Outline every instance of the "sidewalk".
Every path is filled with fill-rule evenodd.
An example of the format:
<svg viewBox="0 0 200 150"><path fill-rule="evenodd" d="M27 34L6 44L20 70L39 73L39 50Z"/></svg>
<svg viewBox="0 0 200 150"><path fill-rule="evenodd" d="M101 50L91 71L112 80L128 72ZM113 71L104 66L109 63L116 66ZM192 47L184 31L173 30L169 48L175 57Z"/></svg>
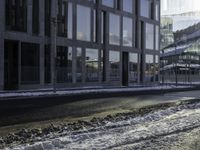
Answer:
<svg viewBox="0 0 200 150"><path fill-rule="evenodd" d="M12 99L19 98L29 98L54 97L71 96L69 97L76 96L87 96L88 94L88 98L95 98L95 96L99 97L109 97L113 95L118 96L138 95L147 94L160 94L170 92L174 92L192 90L199 89L195 86L183 86L185 85L180 86L168 85L164 85L163 86L159 86L139 87L86 87L78 88L64 89L60 89L56 91L56 93L51 89L28 90L26 91L11 91L7 92L3 91L0 91L0 100Z"/></svg>

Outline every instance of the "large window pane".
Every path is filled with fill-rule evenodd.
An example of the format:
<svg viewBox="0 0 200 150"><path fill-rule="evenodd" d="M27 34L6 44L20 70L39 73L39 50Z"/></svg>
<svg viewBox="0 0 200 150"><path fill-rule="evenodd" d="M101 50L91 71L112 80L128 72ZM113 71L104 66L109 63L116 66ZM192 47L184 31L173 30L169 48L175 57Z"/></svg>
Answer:
<svg viewBox="0 0 200 150"><path fill-rule="evenodd" d="M109 51L109 56L110 72L110 80L113 81L119 81L120 79L120 52L114 51Z"/></svg>
<svg viewBox="0 0 200 150"><path fill-rule="evenodd" d="M6 29L9 30L21 31L25 32L27 29L27 0L5 0L6 4Z"/></svg>
<svg viewBox="0 0 200 150"><path fill-rule="evenodd" d="M45 34L46 36L50 36L50 24L51 10L51 0L45 0L45 8L44 6L45 12Z"/></svg>
<svg viewBox="0 0 200 150"><path fill-rule="evenodd" d="M102 4L110 7L114 7L114 0L102 0Z"/></svg>
<svg viewBox="0 0 200 150"><path fill-rule="evenodd" d="M154 71L155 73L154 62L153 55L151 55L147 54L146 57L145 61L146 63L145 77L145 81L148 82L153 82L154 80Z"/></svg>
<svg viewBox="0 0 200 150"><path fill-rule="evenodd" d="M39 0L33 0L32 16L33 21L32 22L32 31L34 34L38 34L39 32L39 16L38 18L39 14Z"/></svg>
<svg viewBox="0 0 200 150"><path fill-rule="evenodd" d="M69 37L67 38L72 38L72 4L67 2L58 0L58 35L60 36Z"/></svg>
<svg viewBox="0 0 200 150"><path fill-rule="evenodd" d="M138 81L138 54L136 53L129 53L129 76L130 82L132 82L137 83Z"/></svg>
<svg viewBox="0 0 200 150"><path fill-rule="evenodd" d="M141 16L149 18L150 16L150 0L140 0L140 12Z"/></svg>
<svg viewBox="0 0 200 150"><path fill-rule="evenodd" d="M39 76L39 45L36 44L22 43L21 47L21 80L22 84L38 84L40 79Z"/></svg>
<svg viewBox="0 0 200 150"><path fill-rule="evenodd" d="M85 61L86 69L86 81L89 82L96 82L99 80L98 76L99 78L99 71L98 58L99 60L98 54L98 50L96 49L86 49L86 63Z"/></svg>
<svg viewBox="0 0 200 150"><path fill-rule="evenodd" d="M146 49L154 49L154 28L153 24L151 24L147 23L146 26Z"/></svg>
<svg viewBox="0 0 200 150"><path fill-rule="evenodd" d="M88 7L83 6L79 5L77 5L77 39L80 40L87 41L91 41L91 9Z"/></svg>
<svg viewBox="0 0 200 150"><path fill-rule="evenodd" d="M76 82L82 82L82 49L81 48L77 48L76 55Z"/></svg>
<svg viewBox="0 0 200 150"><path fill-rule="evenodd" d="M123 20L123 46L132 46L132 42L133 28L132 30L133 26L132 23L132 19L130 18L124 17Z"/></svg>
<svg viewBox="0 0 200 150"><path fill-rule="evenodd" d="M115 45L120 45L120 17L116 15L112 14L110 14L109 21L109 43Z"/></svg>
<svg viewBox="0 0 200 150"><path fill-rule="evenodd" d="M123 10L131 13L133 12L133 0L123 0Z"/></svg>
<svg viewBox="0 0 200 150"><path fill-rule="evenodd" d="M57 82L59 83L63 83L72 82L72 48L70 47L63 47L59 46L58 48L57 46Z"/></svg>

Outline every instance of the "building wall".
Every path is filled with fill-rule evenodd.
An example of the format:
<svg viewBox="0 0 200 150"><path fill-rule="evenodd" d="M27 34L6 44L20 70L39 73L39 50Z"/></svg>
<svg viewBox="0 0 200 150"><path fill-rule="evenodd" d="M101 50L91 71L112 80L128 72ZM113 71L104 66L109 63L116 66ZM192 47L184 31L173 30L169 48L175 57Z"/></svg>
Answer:
<svg viewBox="0 0 200 150"><path fill-rule="evenodd" d="M52 18L56 18L59 11L63 15L70 11L68 9L61 11L57 7L58 0L51 0L50 15L48 19L46 12L47 8L47 5L44 0L38 0L39 10L35 12L35 5L37 5L37 1L29 0L25 0L27 8L26 19L27 26L21 31L14 29L5 22L7 14L5 14L5 4L6 0L1 0L0 3L0 20L0 89L5 88L4 57L4 52L7 50L3 47L5 42L16 41L18 46L18 89L41 88L48 87L52 87L56 78L58 78L58 71L64 69L59 66L71 64L72 68L71 73L64 72L70 78L70 82L57 83L56 87L68 87L94 85L122 85L123 67L122 60L125 54L133 53L137 54L138 63L137 73L134 75L138 77L138 82L134 81L133 84L140 84L155 83L156 78L154 73L149 81L145 78L150 76L150 74L146 72L155 71L155 66L160 63L155 59L159 57L159 29L160 21L159 17L160 9L159 11L160 0L152 0L152 4L142 5L149 0L131 0L133 3L133 12L123 11L123 0L115 1L113 7L102 5L101 0L95 1L70 0L66 1L64 0L59 2L66 2L66 8L72 8L72 18L71 27L66 27L68 22L61 22L59 16L58 19L57 31L55 28ZM77 12L80 7L83 10L90 10L91 19L91 23L85 22L88 25L82 24L82 25L86 30L89 25L93 26L93 22L96 22L96 27L90 29L90 34L91 40L85 39L84 35L82 34L77 35L76 29L79 28L77 20L78 15ZM88 49L98 50L98 70L94 70L94 67L90 67L91 63L85 56ZM38 54L33 52L32 58L27 54L27 58L22 55L24 52L23 45L27 43L39 46L39 57L35 59ZM55 45L58 47L65 47L71 49L72 60L69 61L68 55L56 57L57 67L55 68L55 54L59 55L55 50ZM77 82L78 75L77 70L79 66L77 66L77 49L81 49L83 53L80 58L82 58L82 71L81 82ZM113 19L113 17L119 18L119 28L115 29L117 25L113 23L113 28L110 28L110 30L119 31L119 37L110 33L109 31L109 19ZM132 34L125 31L123 31L123 18L125 17L131 19L132 25ZM111 52L111 50L119 53L120 62L109 62L109 54L116 54ZM130 34L132 35L131 44L124 46L122 37ZM96 75L94 71L98 72L98 81L92 82L87 81L88 69L90 73L91 77ZM24 84L24 80L36 80L33 73L37 74L39 69L39 82L31 82ZM46 35L47 27L45 23L46 19L50 20L50 36ZM56 32L62 32L68 34L66 31L72 31L68 38L62 35L55 36ZM102 42L102 37L101 33L103 20L105 21L104 26L104 42ZM112 80L110 75L110 71L114 71L118 79ZM51 70L50 81L46 81L48 69ZM147 59L147 54L152 56L153 60L148 62L144 59ZM84 11L81 20L83 23L88 16L84 16L85 11ZM18 27L22 27L22 22L17 22ZM31 64L37 65L31 68L26 67ZM50 63L47 59L47 52L50 57ZM154 68L148 68L145 62ZM24 73L27 73L27 77L22 78ZM62 62L62 60L68 59L68 62ZM106 0L105 2L109 3L113 1ZM102 50L103 52L103 56L102 61L100 61L102 56ZM102 19L102 13L104 13L104 19ZM131 84L130 78L128 79L130 86ZM115 69L111 70L110 65ZM109 43L113 39L113 44ZM27 48L31 54L31 49ZM115 60L114 56L110 56L114 60ZM62 29L62 23L65 27ZM101 63L105 64L103 68ZM126 24L128 29L129 23ZM137 59L134 57L133 62ZM126 5L128 11L129 6ZM96 11L96 15L92 12ZM96 34L92 33L96 30ZM30 77L31 71L33 75ZM126 38L129 42L131 40ZM115 44L116 41L120 43ZM128 68L130 71L130 64ZM25 9L21 12L24 13ZM30 57L29 62L27 59ZM53 72L56 70L57 73ZM12 21L12 16L10 16Z"/></svg>

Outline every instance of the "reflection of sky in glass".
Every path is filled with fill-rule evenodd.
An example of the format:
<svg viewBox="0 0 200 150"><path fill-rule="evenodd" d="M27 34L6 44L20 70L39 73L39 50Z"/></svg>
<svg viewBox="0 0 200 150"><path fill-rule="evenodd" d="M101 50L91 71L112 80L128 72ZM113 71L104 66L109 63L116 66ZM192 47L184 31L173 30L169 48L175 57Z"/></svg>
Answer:
<svg viewBox="0 0 200 150"><path fill-rule="evenodd" d="M72 3L68 3L68 38L72 38Z"/></svg>
<svg viewBox="0 0 200 150"><path fill-rule="evenodd" d="M171 19L172 21L172 26L173 32L176 32L177 30L181 30L200 22L200 0L161 0L161 13L162 17L167 17Z"/></svg>
<svg viewBox="0 0 200 150"><path fill-rule="evenodd" d="M116 51L109 51L109 61L112 62L119 62L120 60L120 53Z"/></svg>
<svg viewBox="0 0 200 150"><path fill-rule="evenodd" d="M131 13L133 12L133 0L123 0L123 10Z"/></svg>
<svg viewBox="0 0 200 150"><path fill-rule="evenodd" d="M138 63L138 54L136 53L129 53L129 61L133 63Z"/></svg>
<svg viewBox="0 0 200 150"><path fill-rule="evenodd" d="M90 41L91 39L91 18L90 13L91 15L91 9L88 7L77 5L77 39L80 40Z"/></svg>
<svg viewBox="0 0 200 150"><path fill-rule="evenodd" d="M89 60L98 60L98 50L96 49L91 49L87 48L86 51L86 59Z"/></svg>
<svg viewBox="0 0 200 150"><path fill-rule="evenodd" d="M110 7L114 7L114 0L102 0L102 4Z"/></svg>
<svg viewBox="0 0 200 150"><path fill-rule="evenodd" d="M155 46L156 50L159 50L159 26L156 26L156 34L155 32L156 36L155 34L156 38L155 36L156 40L155 38L156 42L156 45Z"/></svg>
<svg viewBox="0 0 200 150"><path fill-rule="evenodd" d="M153 55L151 55L147 54L145 58L145 62L148 63L153 63Z"/></svg>
<svg viewBox="0 0 200 150"><path fill-rule="evenodd" d="M153 49L154 47L154 28L153 24L151 24L147 23L146 26L146 49Z"/></svg>
<svg viewBox="0 0 200 150"><path fill-rule="evenodd" d="M141 6L140 10L141 16L148 17L150 16L149 11L149 0L140 0L141 4Z"/></svg>
<svg viewBox="0 0 200 150"><path fill-rule="evenodd" d="M130 18L124 17L123 20L123 45L126 46L132 46L132 33L133 35L132 30L132 19Z"/></svg>
<svg viewBox="0 0 200 150"><path fill-rule="evenodd" d="M120 17L116 15L112 14L110 14L109 19L109 37L110 35L109 39L109 43L112 44L116 45L120 45Z"/></svg>

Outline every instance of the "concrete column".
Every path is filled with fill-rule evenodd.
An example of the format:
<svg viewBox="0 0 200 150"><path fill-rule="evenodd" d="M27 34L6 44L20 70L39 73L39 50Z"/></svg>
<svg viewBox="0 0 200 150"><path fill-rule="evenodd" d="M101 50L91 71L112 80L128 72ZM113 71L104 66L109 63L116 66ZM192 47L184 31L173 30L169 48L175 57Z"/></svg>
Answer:
<svg viewBox="0 0 200 150"><path fill-rule="evenodd" d="M45 38L45 27L44 29L45 23L45 2L44 0L40 0L39 3L39 35L43 38L43 42ZM45 75L45 64L44 66L45 60L45 44L42 42L40 45L40 85L43 86L44 86L45 82L44 75L45 77L44 73Z"/></svg>
<svg viewBox="0 0 200 150"><path fill-rule="evenodd" d="M45 80L44 77L44 72L45 68L44 63L44 58L45 56L44 55L45 51L44 53L45 45L44 44L40 44L40 85L43 86L44 86L45 81L43 80Z"/></svg>
<svg viewBox="0 0 200 150"><path fill-rule="evenodd" d="M33 7L32 0L28 0L27 3L27 30L28 34L32 34L32 11Z"/></svg>
<svg viewBox="0 0 200 150"><path fill-rule="evenodd" d="M0 0L0 90L3 90L4 88L4 38L5 22L5 0Z"/></svg>
<svg viewBox="0 0 200 150"><path fill-rule="evenodd" d="M55 28L54 24L55 26L55 22L52 22L57 20L53 20L53 18L57 18L57 11L56 13L57 7L57 0L51 0L51 16L50 18L51 26L50 30L51 28L51 74L52 72L51 77L52 82L54 85L55 73L56 75L55 62L55 57L56 53L55 48L56 43L55 36L56 32L55 34L56 31Z"/></svg>

